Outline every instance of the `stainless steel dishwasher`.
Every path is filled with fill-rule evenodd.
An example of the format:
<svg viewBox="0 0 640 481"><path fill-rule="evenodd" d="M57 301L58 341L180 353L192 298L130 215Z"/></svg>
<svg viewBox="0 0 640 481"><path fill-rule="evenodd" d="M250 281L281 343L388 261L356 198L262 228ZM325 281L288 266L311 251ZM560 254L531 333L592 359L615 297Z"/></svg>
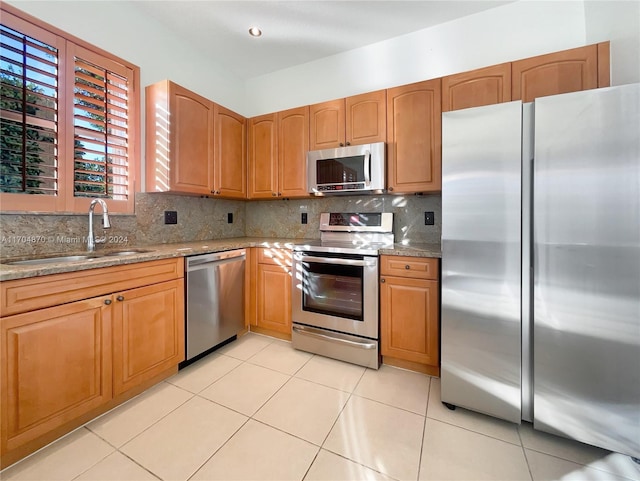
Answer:
<svg viewBox="0 0 640 481"><path fill-rule="evenodd" d="M241 249L231 251L186 257L186 360L190 360L234 336L243 329L245 324L244 307L244 294L246 250Z"/></svg>

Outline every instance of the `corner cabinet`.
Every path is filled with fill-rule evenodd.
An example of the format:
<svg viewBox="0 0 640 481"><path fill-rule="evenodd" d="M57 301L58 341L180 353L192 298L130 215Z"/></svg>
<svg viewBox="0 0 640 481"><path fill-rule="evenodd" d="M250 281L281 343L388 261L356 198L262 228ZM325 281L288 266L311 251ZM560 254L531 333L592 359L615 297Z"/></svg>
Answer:
<svg viewBox="0 0 640 481"><path fill-rule="evenodd" d="M384 363L415 370L432 375L439 376L439 270L438 259L395 256L381 256L380 296L381 336L381 352Z"/></svg>
<svg viewBox="0 0 640 481"><path fill-rule="evenodd" d="M310 106L310 150L326 149L349 145L355 145L378 142L384 142L386 138L386 90L380 90L350 97L317 104Z"/></svg>
<svg viewBox="0 0 640 481"><path fill-rule="evenodd" d="M251 118L249 122L249 198L253 199L266 198L289 198L309 196L307 185L306 155L309 148L309 107L301 107Z"/></svg>
<svg viewBox="0 0 640 481"><path fill-rule="evenodd" d="M291 251L287 249L273 248L253 248L251 256L251 276L252 281L250 307L250 318L251 330L291 340L292 317L291 313L292 267Z"/></svg>
<svg viewBox="0 0 640 481"><path fill-rule="evenodd" d="M169 259L3 282L1 286L2 300L0 307L0 358L2 371L0 377L0 454L3 468L176 372L178 363L184 360L184 300L182 259Z"/></svg>
<svg viewBox="0 0 640 481"><path fill-rule="evenodd" d="M394 88L387 90L387 187L390 194L431 192L441 191L441 78Z"/></svg>
<svg viewBox="0 0 640 481"><path fill-rule="evenodd" d="M246 198L247 169L246 164L246 118L230 110L216 104L214 110L214 165L213 194L220 197L242 199Z"/></svg>
<svg viewBox="0 0 640 481"><path fill-rule="evenodd" d="M151 192L167 192L196 195L217 196L228 198L246 198L246 120L241 116L168 80L146 87L146 191Z"/></svg>

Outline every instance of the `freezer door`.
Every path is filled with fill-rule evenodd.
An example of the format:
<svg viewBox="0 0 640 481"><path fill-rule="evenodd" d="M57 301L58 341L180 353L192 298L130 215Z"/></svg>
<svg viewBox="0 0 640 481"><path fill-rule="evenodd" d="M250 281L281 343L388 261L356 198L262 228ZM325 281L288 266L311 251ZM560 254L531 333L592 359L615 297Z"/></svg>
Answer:
<svg viewBox="0 0 640 481"><path fill-rule="evenodd" d="M442 194L442 284L441 395L442 401L518 423L521 419L521 161L522 104L520 101L443 113Z"/></svg>
<svg viewBox="0 0 640 481"><path fill-rule="evenodd" d="M640 84L625 86L586 91L535 100L534 217L534 428L640 458Z"/></svg>

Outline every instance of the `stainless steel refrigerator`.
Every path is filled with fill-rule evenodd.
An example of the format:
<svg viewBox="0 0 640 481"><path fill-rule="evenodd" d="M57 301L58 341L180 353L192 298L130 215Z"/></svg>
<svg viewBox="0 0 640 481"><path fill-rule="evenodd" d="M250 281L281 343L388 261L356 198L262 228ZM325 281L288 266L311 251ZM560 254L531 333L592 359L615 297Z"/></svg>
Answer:
<svg viewBox="0 0 640 481"><path fill-rule="evenodd" d="M640 83L541 98L530 104L514 102L444 113L442 129L442 326L441 371L442 401L515 422L532 421L535 428L640 458Z"/></svg>

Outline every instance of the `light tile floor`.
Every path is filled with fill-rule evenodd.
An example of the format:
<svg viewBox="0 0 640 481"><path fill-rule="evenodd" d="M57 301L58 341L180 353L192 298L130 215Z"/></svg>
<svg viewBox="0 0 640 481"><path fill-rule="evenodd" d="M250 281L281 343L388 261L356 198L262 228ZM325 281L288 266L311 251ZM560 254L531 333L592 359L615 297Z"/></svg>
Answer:
<svg viewBox="0 0 640 481"><path fill-rule="evenodd" d="M291 349L290 343L250 333L186 368L173 377L0 473L1 480L81 480L85 481L188 480L409 480L416 481L439 480L640 480L640 468L630 458L533 430L527 422L519 426L461 409L450 411L441 404L439 379L386 366L376 371Z"/></svg>

